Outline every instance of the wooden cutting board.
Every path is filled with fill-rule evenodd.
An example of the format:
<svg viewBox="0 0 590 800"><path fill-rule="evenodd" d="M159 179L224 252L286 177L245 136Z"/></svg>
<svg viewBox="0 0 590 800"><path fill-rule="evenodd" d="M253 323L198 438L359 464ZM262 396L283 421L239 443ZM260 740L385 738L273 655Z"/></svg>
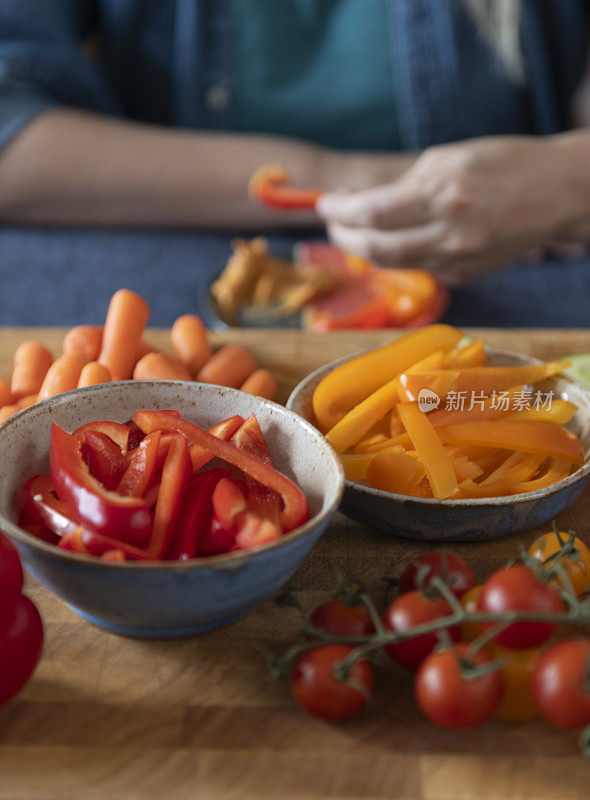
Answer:
<svg viewBox="0 0 590 800"><path fill-rule="evenodd" d="M385 660L378 665L375 707L359 718L334 726L308 717L292 703L287 684L271 680L257 646L292 641L299 626L296 615L269 602L229 627L186 640L144 641L114 636L81 620L60 601L29 579L27 591L40 608L46 628L45 654L32 680L20 696L0 710L0 800L307 800L311 798L429 800L586 800L590 795L590 762L578 756L576 733L557 730L540 721L516 725L494 721L467 733L441 731L422 719L413 702L410 676ZM327 596L334 585L332 564L369 584L378 596L383 596L382 577L399 573L407 561L427 547L367 529L338 515L292 581L310 609ZM251 348L261 362L278 375L283 402L296 383L313 369L334 358L385 343L391 336L386 333L344 333L325 336L291 331L238 331L215 336L217 342L237 341ZM549 358L590 350L590 331L479 331L490 344ZM538 530L497 542L449 547L465 557L482 577L517 553L519 543L530 544ZM0 377L8 378L12 353L19 342L34 336L59 352L63 330L6 329L0 332ZM559 521L562 528L574 527L590 545L589 491ZM166 331L151 331L148 337L158 348L169 349Z"/></svg>

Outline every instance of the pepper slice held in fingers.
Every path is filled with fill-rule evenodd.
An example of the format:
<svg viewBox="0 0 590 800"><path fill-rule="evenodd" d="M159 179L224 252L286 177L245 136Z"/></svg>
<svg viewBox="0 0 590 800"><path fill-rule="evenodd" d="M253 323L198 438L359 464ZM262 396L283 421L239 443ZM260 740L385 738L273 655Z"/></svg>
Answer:
<svg viewBox="0 0 590 800"><path fill-rule="evenodd" d="M315 189L300 189L289 186L291 175L285 168L279 165L266 165L257 170L252 176L249 183L248 190L250 197L267 206L275 209L290 210L314 210L317 201L323 192Z"/></svg>

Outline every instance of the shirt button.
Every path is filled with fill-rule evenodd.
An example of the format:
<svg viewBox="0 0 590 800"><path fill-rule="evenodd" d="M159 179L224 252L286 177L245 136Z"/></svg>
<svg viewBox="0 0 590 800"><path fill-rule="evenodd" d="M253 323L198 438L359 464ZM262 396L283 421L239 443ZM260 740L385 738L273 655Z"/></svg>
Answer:
<svg viewBox="0 0 590 800"><path fill-rule="evenodd" d="M204 91L203 102L208 111L219 112L227 111L231 105L233 97L231 87L227 84L219 83L210 86Z"/></svg>

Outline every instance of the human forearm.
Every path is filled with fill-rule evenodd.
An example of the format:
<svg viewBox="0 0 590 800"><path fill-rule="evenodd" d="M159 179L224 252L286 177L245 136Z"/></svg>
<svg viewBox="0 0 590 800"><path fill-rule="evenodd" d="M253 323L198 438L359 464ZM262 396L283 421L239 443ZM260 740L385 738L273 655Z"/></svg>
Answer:
<svg viewBox="0 0 590 800"><path fill-rule="evenodd" d="M19 134L0 156L0 218L5 221L38 224L145 225L226 227L260 227L319 224L316 215L308 212L277 214L249 202L246 193L248 178L262 163L280 162L292 172L295 183L332 189L342 186L361 188L383 180L394 180L412 160L408 156L339 154L298 141L266 136L185 131L124 122L83 112L61 109L41 115Z"/></svg>

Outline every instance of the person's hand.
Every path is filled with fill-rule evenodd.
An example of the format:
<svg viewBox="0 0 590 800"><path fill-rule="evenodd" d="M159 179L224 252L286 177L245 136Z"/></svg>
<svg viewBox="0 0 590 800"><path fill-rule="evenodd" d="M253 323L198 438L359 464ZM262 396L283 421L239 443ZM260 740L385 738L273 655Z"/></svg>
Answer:
<svg viewBox="0 0 590 800"><path fill-rule="evenodd" d="M382 266L417 267L428 269L449 285L457 285L474 279L517 260L531 249L568 236L569 227L577 218L576 197L570 186L571 165L564 162L568 155L556 138L496 137L430 148L395 182L362 191L325 194L318 202L317 211L326 222L331 240L345 250L359 254Z"/></svg>

